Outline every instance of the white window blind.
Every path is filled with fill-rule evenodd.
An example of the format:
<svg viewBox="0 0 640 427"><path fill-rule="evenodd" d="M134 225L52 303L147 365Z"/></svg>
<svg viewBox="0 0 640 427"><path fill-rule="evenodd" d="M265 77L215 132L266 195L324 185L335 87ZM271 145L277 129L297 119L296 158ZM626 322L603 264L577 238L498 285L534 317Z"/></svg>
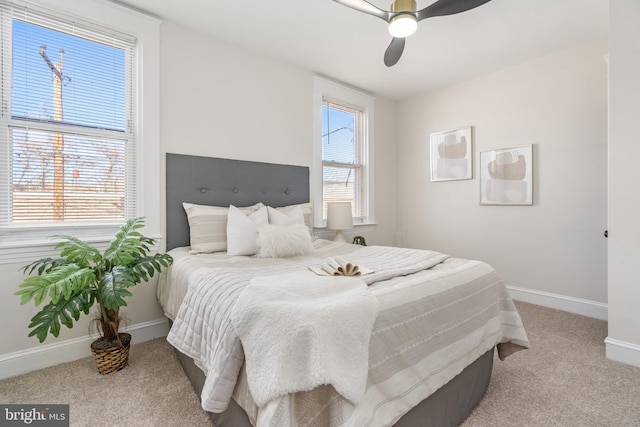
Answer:
<svg viewBox="0 0 640 427"><path fill-rule="evenodd" d="M327 206L328 202L351 202L353 218L361 222L366 215L365 185L364 176L365 151L364 114L362 110L324 97L322 105L322 158L323 180L323 218L326 218Z"/></svg>
<svg viewBox="0 0 640 427"><path fill-rule="evenodd" d="M2 110L0 136L1 187L0 200L0 227L7 229L43 225L105 224L123 221L136 215L135 148L135 103L134 89L135 39L108 29L28 6L0 0L0 30L2 53Z"/></svg>

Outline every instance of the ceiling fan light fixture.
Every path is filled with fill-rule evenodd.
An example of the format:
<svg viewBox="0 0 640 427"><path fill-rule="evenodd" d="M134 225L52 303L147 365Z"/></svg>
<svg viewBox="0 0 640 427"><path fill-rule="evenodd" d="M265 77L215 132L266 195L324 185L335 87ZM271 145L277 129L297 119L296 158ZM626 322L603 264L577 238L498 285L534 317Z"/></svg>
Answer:
<svg viewBox="0 0 640 427"><path fill-rule="evenodd" d="M407 37L411 35L416 31L417 27L417 22L416 18L413 14L407 13L403 13L395 16L390 21L388 29L390 34L394 37L403 38Z"/></svg>

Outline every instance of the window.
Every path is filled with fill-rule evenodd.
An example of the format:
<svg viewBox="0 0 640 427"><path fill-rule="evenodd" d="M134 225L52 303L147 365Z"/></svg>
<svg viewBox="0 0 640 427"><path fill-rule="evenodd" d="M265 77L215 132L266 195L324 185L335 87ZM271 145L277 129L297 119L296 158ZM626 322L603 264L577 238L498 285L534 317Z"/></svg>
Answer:
<svg viewBox="0 0 640 427"><path fill-rule="evenodd" d="M360 110L324 99L322 106L322 159L323 181L323 218L326 218L326 205L330 202L351 202L353 217L360 218L365 217L366 210L362 203L364 199L363 189L364 157L364 136L362 126L364 113Z"/></svg>
<svg viewBox="0 0 640 427"><path fill-rule="evenodd" d="M19 0L0 0L0 264L29 261L35 256L52 256L54 244L49 236L57 234L70 234L99 245L107 243L125 220L135 216L146 216L145 235L160 239L160 198L159 72L160 20L113 3L99 0L40 0L36 3Z"/></svg>
<svg viewBox="0 0 640 427"><path fill-rule="evenodd" d="M132 67L135 40L115 32L26 8L2 3L3 44L2 69L9 72L2 82L3 111L2 160L9 165L6 176L2 177L8 185L0 205L1 225L5 227L23 227L43 224L121 222L136 215L134 163L135 159L135 134Z"/></svg>
<svg viewBox="0 0 640 427"><path fill-rule="evenodd" d="M314 175L314 206L322 206L322 209L315 209L315 226L323 226L326 222L327 203L337 201L351 201L354 224L365 224L373 222L372 184L373 142L373 97L320 78L315 79L315 98L320 112L316 118L315 132L314 165L318 170Z"/></svg>

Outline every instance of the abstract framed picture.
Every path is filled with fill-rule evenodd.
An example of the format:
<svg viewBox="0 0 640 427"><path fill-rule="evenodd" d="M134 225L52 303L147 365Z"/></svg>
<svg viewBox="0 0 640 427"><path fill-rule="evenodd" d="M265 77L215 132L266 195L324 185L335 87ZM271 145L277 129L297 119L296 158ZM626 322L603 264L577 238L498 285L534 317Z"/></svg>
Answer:
<svg viewBox="0 0 640 427"><path fill-rule="evenodd" d="M480 205L533 205L533 145L526 145L480 152L479 170L480 182Z"/></svg>
<svg viewBox="0 0 640 427"><path fill-rule="evenodd" d="M472 170L473 166L472 153L472 127L469 127L450 130L430 134L431 181L463 180L472 178Z"/></svg>

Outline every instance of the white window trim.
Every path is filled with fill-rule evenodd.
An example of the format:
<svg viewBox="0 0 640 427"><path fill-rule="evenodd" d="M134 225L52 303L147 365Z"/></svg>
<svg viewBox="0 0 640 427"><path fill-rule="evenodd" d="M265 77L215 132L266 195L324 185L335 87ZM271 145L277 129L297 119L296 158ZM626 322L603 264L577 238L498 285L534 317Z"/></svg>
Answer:
<svg viewBox="0 0 640 427"><path fill-rule="evenodd" d="M138 109L136 120L138 124L136 131L136 182L138 182L136 216L145 216L145 235L158 240L162 240L161 225L161 191L160 112L160 20L106 0L9 0L19 5L31 5L38 8L49 9L53 14L61 13L117 30L137 38L135 72L137 79L135 87ZM27 233L20 239L3 239L0 235L0 264L24 262L29 262L41 257L56 255L54 242L39 235L31 237ZM112 240L119 226L109 226L95 227L88 226L70 229L52 228L52 234L71 234L101 246Z"/></svg>
<svg viewBox="0 0 640 427"><path fill-rule="evenodd" d="M375 97L319 76L314 76L313 117L313 160L311 168L311 186L312 202L314 207L313 211L315 228L325 228L326 224L322 217L323 178L322 157L322 106L324 97L362 109L365 114L364 130L367 141L364 156L364 180L367 187L365 195L366 199L367 215L363 222L354 226L375 224L374 199L374 106Z"/></svg>

